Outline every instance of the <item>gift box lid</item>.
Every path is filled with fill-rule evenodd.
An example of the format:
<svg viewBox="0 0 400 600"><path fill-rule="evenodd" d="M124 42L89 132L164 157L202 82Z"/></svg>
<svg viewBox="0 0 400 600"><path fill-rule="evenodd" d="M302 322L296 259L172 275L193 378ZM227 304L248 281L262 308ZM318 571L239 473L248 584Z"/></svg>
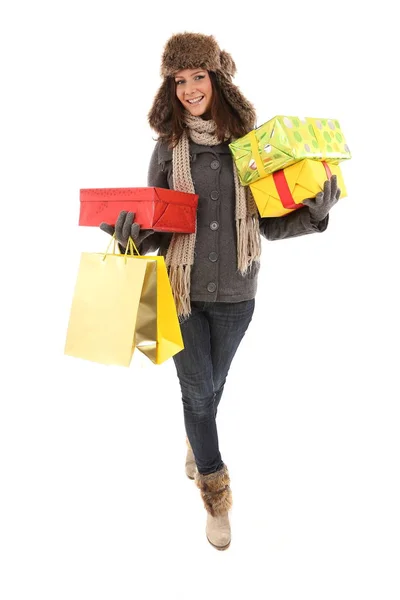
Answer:
<svg viewBox="0 0 400 600"><path fill-rule="evenodd" d="M133 188L88 188L80 189L80 202L101 202L102 200L108 202L118 201L153 202L166 202L170 204L190 206L197 207L198 199L198 195L164 188L154 187L137 187Z"/></svg>

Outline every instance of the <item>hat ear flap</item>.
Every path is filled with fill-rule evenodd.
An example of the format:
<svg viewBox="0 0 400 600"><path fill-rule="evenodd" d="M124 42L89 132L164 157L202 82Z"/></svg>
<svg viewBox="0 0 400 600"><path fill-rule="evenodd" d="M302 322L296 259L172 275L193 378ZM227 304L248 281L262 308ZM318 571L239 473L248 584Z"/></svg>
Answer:
<svg viewBox="0 0 400 600"><path fill-rule="evenodd" d="M220 59L221 65L220 69L223 73L232 77L235 75L236 71L236 66L230 54L224 50L222 50L220 54Z"/></svg>
<svg viewBox="0 0 400 600"><path fill-rule="evenodd" d="M246 99L240 90L239 87L232 83L229 76L225 76L220 72L216 72L216 78L221 91L226 100L239 115L245 128L248 132L254 128L256 120L256 115L254 106Z"/></svg>
<svg viewBox="0 0 400 600"><path fill-rule="evenodd" d="M172 117L172 108L170 96L170 87L168 78L165 78L154 99L152 107L148 114L148 120L150 127L160 134L166 134L170 129L168 125Z"/></svg>

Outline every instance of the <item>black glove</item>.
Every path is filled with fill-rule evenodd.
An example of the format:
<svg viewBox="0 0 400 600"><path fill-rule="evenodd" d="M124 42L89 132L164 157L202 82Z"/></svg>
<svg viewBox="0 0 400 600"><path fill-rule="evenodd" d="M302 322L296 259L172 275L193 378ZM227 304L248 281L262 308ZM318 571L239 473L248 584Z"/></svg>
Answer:
<svg viewBox="0 0 400 600"><path fill-rule="evenodd" d="M323 192L318 193L315 198L302 200L302 204L306 205L309 209L311 217L315 222L320 222L325 218L332 207L336 204L340 197L341 191L337 186L337 176L333 174L330 180L325 181Z"/></svg>
<svg viewBox="0 0 400 600"><path fill-rule="evenodd" d="M143 241L145 239L155 232L151 229L145 230L141 230L140 225L134 222L135 213L126 211L121 211L118 216L115 227L107 223L103 222L100 225L100 229L112 236L114 235L124 252L127 246L129 237L132 238L136 246L139 246Z"/></svg>

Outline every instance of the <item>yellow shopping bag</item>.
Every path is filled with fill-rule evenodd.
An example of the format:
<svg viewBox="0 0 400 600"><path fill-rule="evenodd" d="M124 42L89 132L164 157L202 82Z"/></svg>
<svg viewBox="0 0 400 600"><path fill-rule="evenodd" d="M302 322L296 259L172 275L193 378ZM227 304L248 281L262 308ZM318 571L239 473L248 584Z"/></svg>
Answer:
<svg viewBox="0 0 400 600"><path fill-rule="evenodd" d="M104 364L129 366L136 347L155 364L161 364L184 348L180 327L165 264L163 257L133 255L133 249L138 250L130 239L126 254L115 254L115 237L113 254L90 253L82 253L72 302L64 354Z"/></svg>
<svg viewBox="0 0 400 600"><path fill-rule="evenodd" d="M319 192L323 190L324 182L333 175L337 176L338 187L341 191L340 199L347 195L340 167L336 165L309 159L305 159L263 178L249 185L261 217L278 217L289 213L303 206L302 200L315 197Z"/></svg>

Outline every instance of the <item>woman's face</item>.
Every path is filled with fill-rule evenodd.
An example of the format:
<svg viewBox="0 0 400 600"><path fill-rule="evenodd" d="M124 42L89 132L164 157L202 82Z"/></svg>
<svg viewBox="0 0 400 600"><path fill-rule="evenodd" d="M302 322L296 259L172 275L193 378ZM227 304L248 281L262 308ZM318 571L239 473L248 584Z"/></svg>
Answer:
<svg viewBox="0 0 400 600"><path fill-rule="evenodd" d="M183 106L194 116L201 116L210 112L212 95L212 84L207 70L197 69L187 69L179 71L175 74L176 94Z"/></svg>

